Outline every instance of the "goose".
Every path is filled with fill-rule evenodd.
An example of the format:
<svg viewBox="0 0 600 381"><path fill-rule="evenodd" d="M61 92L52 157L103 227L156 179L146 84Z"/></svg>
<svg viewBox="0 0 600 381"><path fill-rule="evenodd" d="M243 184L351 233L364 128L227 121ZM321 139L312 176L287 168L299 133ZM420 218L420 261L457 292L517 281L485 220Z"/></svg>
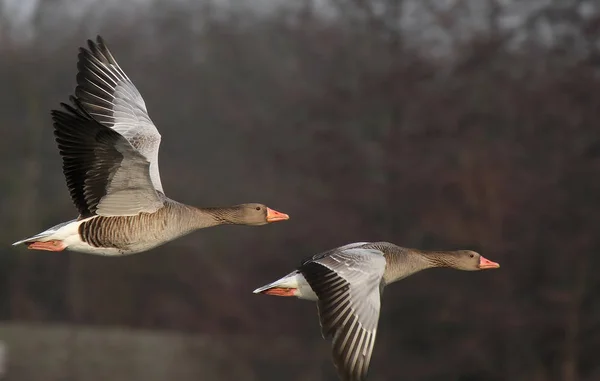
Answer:
<svg viewBox="0 0 600 381"><path fill-rule="evenodd" d="M428 268L445 267L469 271L499 268L499 264L486 259L478 253L470 250L446 251L425 251L401 247L388 242L357 242L336 248L316 255L302 263L298 269L271 283L256 289L254 293L298 298L317 302L317 306L323 339L332 339L332 356L334 364L341 381L362 381L366 379L375 341L380 311L381 295L385 286Z"/></svg>
<svg viewBox="0 0 600 381"><path fill-rule="evenodd" d="M146 251L199 229L226 224L258 226L289 219L288 215L257 203L249 203L226 207L198 208L180 203L165 196L159 175L158 154L161 136L147 113L145 102L136 87L120 67L99 35L96 41L88 40L89 50L81 47L78 58L75 96L70 97L71 105L61 102L62 109L51 111L55 137L62 159L62 167L71 198L79 214L77 218L54 226L38 234L14 243L13 245L25 244L29 249L52 251L71 251L102 255L126 255Z"/></svg>

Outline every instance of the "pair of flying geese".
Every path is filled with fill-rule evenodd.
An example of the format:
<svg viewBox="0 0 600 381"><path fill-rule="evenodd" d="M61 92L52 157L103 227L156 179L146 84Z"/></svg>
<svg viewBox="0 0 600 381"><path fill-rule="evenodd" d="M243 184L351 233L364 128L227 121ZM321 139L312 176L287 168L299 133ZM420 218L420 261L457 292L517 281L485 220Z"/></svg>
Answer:
<svg viewBox="0 0 600 381"><path fill-rule="evenodd" d="M289 219L288 215L254 202L228 207L198 208L180 203L165 196L159 175L158 154L161 136L148 115L143 98L98 35L96 42L88 41L89 49L80 48L76 89L70 105L61 103L63 110L52 110L54 132L62 160L63 170L72 200L80 215L76 219L62 223L34 236L14 243L27 245L29 249L55 251L68 250L99 255L116 256L143 252L199 229L226 224L258 226ZM332 340L333 362L341 379L345 381L364 381L366 377L375 341L380 310L381 294L385 286L427 268L444 267L470 271L498 268L497 264L472 251L424 251L400 247L387 242L357 242L318 254L303 262L298 269L278 280L253 291L269 295L292 296L317 302L323 337Z"/></svg>

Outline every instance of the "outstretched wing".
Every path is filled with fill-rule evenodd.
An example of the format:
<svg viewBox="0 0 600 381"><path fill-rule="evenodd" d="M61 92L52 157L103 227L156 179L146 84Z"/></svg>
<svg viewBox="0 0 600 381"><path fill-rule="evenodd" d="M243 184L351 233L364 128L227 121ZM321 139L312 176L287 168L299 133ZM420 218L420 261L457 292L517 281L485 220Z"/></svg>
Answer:
<svg viewBox="0 0 600 381"><path fill-rule="evenodd" d="M154 188L164 194L160 178L158 162L158 153L161 140L161 136L147 113L145 102L133 83L119 66L117 62L106 46L102 38L98 35L96 43L88 39L89 50L81 48L79 53L76 95L85 109L96 121L116 131L126 138L132 146L142 154L150 163L149 173Z"/></svg>
<svg viewBox="0 0 600 381"><path fill-rule="evenodd" d="M375 341L380 309L380 286L386 265L386 261L381 250L360 248L362 244L348 245L330 252L325 256L320 256L303 264L299 269L318 297L318 308L323 337L333 338L332 345L333 361L342 379L349 381L364 381L367 375Z"/></svg>
<svg viewBox="0 0 600 381"><path fill-rule="evenodd" d="M65 110L52 110L56 139L63 162L63 170L72 199L82 218L96 214L106 216L136 215L141 212L154 212L163 205L162 199L154 188L149 175L149 163L145 157L132 147L130 143L119 133L99 123L86 113L77 99L71 98L76 108L61 103Z"/></svg>

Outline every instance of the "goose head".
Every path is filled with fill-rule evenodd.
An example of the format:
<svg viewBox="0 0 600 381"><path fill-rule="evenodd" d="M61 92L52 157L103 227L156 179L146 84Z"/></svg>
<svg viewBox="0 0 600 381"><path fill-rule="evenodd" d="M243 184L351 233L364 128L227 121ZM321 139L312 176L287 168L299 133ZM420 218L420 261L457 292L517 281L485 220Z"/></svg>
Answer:
<svg viewBox="0 0 600 381"><path fill-rule="evenodd" d="M448 253L448 254L444 259L448 266L459 270L470 271L475 271L499 268L500 266L498 263L491 261L474 251L468 250L459 250Z"/></svg>
<svg viewBox="0 0 600 381"><path fill-rule="evenodd" d="M264 225L269 223L288 220L289 216L286 214L270 208L265 205L257 203L248 203L246 204L241 204L235 207L231 217L234 222L242 224L255 226Z"/></svg>

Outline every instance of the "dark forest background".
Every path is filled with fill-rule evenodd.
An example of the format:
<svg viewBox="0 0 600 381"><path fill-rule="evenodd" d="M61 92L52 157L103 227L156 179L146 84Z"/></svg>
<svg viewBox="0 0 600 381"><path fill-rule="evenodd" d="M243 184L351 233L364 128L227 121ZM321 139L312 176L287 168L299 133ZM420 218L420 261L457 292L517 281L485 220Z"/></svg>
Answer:
<svg viewBox="0 0 600 381"><path fill-rule="evenodd" d="M250 2L233 2L227 7L208 2L154 2L74 7L73 2L56 0L38 3L29 25L18 27L6 7L0 15L0 236L0 316L1 320L170 330L204 334L220 341L236 335L254 343L235 355L234 365L245 369L237 379L335 380L328 344L312 347L320 337L315 305L297 300L253 295L252 290L291 271L305 257L348 242L382 240L425 249L474 249L503 266L497 271L474 273L434 270L406 279L386 291L369 380L591 381L600 379L600 233L600 4L596 1L422 1L414 11L414 1L378 0L296 1L284 7L253 8ZM163 138L160 153L161 178L168 197L201 207L260 201L291 216L290 221L259 228L221 227L201 231L146 253L117 259L74 253L32 252L9 244L76 216L62 174L49 112L74 91L78 47L101 33L122 67L138 87ZM260 345L265 339L285 336L299 339L292 358ZM292 363L305 371L289 372Z"/></svg>

